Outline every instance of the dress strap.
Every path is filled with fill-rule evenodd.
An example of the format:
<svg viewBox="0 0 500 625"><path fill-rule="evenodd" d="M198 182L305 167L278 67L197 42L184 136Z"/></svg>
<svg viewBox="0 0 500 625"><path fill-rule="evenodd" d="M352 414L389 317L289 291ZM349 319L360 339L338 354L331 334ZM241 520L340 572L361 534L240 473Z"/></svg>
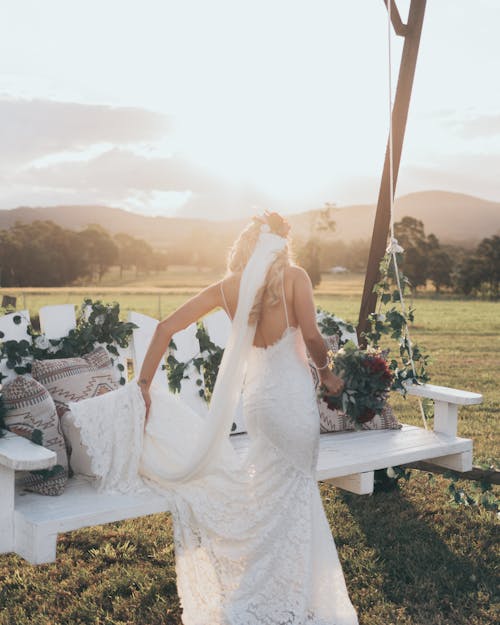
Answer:
<svg viewBox="0 0 500 625"><path fill-rule="evenodd" d="M283 303L285 314L287 329L291 326L289 326L289 321L287 308L286 301L284 285L284 272L283 270L281 285L282 283L282 295Z"/></svg>
<svg viewBox="0 0 500 625"><path fill-rule="evenodd" d="M224 308L229 318L232 319L231 314L230 314L223 288L223 281L221 281L220 284L220 289Z"/></svg>

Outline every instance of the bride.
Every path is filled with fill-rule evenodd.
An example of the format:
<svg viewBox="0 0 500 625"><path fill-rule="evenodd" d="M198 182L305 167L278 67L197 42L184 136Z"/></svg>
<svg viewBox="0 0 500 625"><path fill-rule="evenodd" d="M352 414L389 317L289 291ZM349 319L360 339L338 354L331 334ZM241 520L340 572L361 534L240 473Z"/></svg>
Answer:
<svg viewBox="0 0 500 625"><path fill-rule="evenodd" d="M359 621L348 596L343 574L322 504L315 474L319 442L319 419L314 388L306 358L306 347L320 371L321 381L334 395L340 392L344 383L329 370L327 350L317 326L311 284L306 272L290 262L287 237L290 228L285 219L273 212L255 219L240 235L230 252L227 278L204 289L158 325L137 380L146 406L147 417L140 471L145 478L172 496L177 582L185 625L355 625ZM231 337L226 348L206 421L200 418L169 393L149 385L173 335L218 306L223 308L233 321ZM228 435L242 387L244 412L250 444L248 454L242 462L229 443Z"/></svg>
<svg viewBox="0 0 500 625"><path fill-rule="evenodd" d="M290 263L287 237L290 225L275 212L256 217L242 232L230 252L227 278L206 288L158 324L137 381L105 395L71 404L87 448L93 450L93 465L103 490L130 492L146 486L165 496L173 519L177 583L184 625L358 625L357 616L348 595L342 569L322 504L316 478L320 426L314 387L306 356L306 347L320 371L321 381L333 395L342 391L343 382L329 370L327 350L317 326L311 284L306 272ZM233 322L206 417L202 418L166 389L150 384L173 335L218 306L224 309ZM242 460L228 438L241 393L250 447Z"/></svg>

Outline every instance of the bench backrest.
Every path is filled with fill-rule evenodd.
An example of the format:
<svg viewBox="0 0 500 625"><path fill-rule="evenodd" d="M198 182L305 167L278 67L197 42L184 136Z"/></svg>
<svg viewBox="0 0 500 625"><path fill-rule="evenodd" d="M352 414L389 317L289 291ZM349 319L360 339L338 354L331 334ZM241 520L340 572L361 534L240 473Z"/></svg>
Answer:
<svg viewBox="0 0 500 625"><path fill-rule="evenodd" d="M116 345L119 356L112 356L117 380L123 376L120 365L127 371L128 365L131 364L134 376L138 376L147 350L158 324L158 320L131 310L128 314L128 320L138 326L133 331L129 346L126 350ZM41 329L46 339L57 339L67 335L70 330L76 327L75 306L71 304L44 306L39 310ZM26 340L32 343L32 338L28 333L30 318L28 311L21 311L0 316L0 331L5 336L0 340ZM194 366L190 365L185 373L187 377L181 381L180 397L190 406L200 414L205 415L208 411L208 406L205 400L200 396L199 375ZM172 337L176 347L172 352L178 361L185 362L198 355L200 350L199 342L196 336L197 327L194 323ZM231 322L224 311L219 310L209 314L203 319L203 323L212 342L221 347L225 346L231 330ZM246 431L241 401L240 400L233 427L233 433ZM154 375L154 381L164 387L167 383L167 375L162 362ZM16 374L13 370L8 368L5 360L0 361L0 371L7 377L3 380L6 382L14 378ZM343 330L342 339L356 340L356 335ZM322 318L320 312L318 319Z"/></svg>

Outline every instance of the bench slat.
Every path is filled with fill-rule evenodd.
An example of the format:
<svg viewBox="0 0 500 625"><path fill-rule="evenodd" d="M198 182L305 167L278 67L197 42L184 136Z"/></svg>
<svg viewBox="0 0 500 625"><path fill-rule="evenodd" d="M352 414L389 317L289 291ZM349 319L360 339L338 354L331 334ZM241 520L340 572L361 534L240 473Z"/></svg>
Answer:
<svg viewBox="0 0 500 625"><path fill-rule="evenodd" d="M56 462L56 453L42 446L38 445L23 437L19 436L12 432L5 432L5 436L0 439L0 464L14 470L33 470L51 468Z"/></svg>
<svg viewBox="0 0 500 625"><path fill-rule="evenodd" d="M409 383L405 385L408 394L458 405L469 405L480 404L483 398L481 394L446 387L427 384L417 385Z"/></svg>

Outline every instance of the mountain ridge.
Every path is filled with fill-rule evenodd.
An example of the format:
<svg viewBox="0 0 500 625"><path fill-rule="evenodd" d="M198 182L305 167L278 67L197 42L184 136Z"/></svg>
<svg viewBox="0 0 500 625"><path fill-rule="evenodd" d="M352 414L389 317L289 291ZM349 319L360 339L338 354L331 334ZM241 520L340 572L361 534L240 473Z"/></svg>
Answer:
<svg viewBox="0 0 500 625"><path fill-rule="evenodd" d="M51 220L65 228L79 230L92 223L98 223L112 233L123 232L148 240L153 247L163 248L202 230L207 236L218 233L233 237L248 220L244 218L221 221L200 218L152 216L132 212L118 207L102 205L55 205L43 207L22 206L17 208L0 210L0 229L10 228L17 221L30 223L36 220ZM494 202L465 194L433 190L412 193L396 198L394 208L396 221L407 215L423 221L427 235L433 233L444 243L473 246L483 238L500 233L500 202ZM348 241L370 238L376 207L373 203L333 207L331 216L337 224L332 239ZM297 238L306 238L310 231L317 209L287 215Z"/></svg>

